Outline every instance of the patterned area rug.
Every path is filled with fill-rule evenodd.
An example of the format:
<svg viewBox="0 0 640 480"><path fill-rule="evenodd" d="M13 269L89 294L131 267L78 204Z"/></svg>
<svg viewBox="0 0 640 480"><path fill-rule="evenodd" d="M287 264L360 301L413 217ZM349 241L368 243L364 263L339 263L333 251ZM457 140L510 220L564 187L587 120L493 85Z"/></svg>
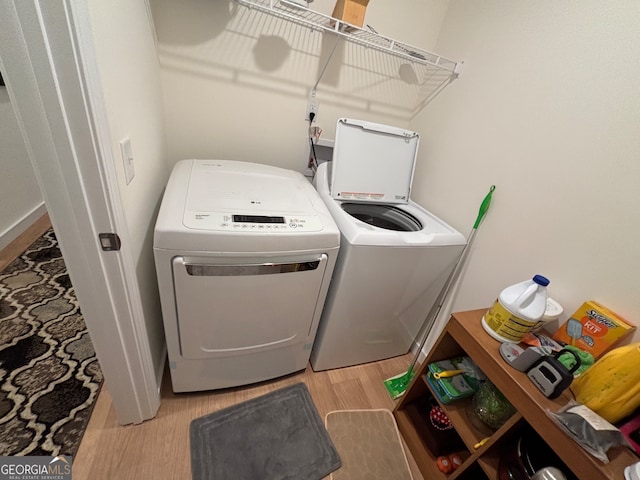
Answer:
<svg viewBox="0 0 640 480"><path fill-rule="evenodd" d="M102 384L103 377L53 230L49 230L0 273L0 455L75 455L78 448Z"/></svg>

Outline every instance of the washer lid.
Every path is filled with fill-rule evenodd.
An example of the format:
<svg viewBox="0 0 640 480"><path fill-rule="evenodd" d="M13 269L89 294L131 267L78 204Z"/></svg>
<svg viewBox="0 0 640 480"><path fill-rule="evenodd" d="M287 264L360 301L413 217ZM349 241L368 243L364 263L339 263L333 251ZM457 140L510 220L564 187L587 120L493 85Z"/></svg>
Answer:
<svg viewBox="0 0 640 480"><path fill-rule="evenodd" d="M409 200L416 156L418 151L419 135L415 132L379 124L343 118L338 120L336 128L336 135L332 161L331 194L333 199L367 203L406 204Z"/></svg>

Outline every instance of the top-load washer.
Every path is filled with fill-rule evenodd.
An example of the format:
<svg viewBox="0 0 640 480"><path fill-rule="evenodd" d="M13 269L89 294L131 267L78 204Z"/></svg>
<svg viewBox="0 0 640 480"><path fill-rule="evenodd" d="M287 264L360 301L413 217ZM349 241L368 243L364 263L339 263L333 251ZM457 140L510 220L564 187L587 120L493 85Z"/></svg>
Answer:
<svg viewBox="0 0 640 480"><path fill-rule="evenodd" d="M427 314L466 243L464 236L409 198L419 141L417 133L389 126L349 119L340 119L337 124L332 161L320 164L313 182L341 231L341 247L310 361L314 370L331 369L380 360L407 353L417 336Z"/></svg>
<svg viewBox="0 0 640 480"><path fill-rule="evenodd" d="M267 380L306 368L339 249L339 230L317 192L303 175L293 171L254 163L219 160L183 160L176 164L169 179L155 226L154 251L173 390L177 392L224 388Z"/></svg>

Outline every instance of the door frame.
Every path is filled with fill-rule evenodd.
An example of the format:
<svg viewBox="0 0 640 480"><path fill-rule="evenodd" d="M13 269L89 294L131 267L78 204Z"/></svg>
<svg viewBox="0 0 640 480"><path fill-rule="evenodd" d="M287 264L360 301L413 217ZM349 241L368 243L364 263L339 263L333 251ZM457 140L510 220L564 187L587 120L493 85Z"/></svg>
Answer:
<svg viewBox="0 0 640 480"><path fill-rule="evenodd" d="M139 423L156 415L160 402L160 383L162 366L154 365L147 336L134 259L114 165L114 157L109 138L109 124L95 54L87 0L8 0L0 2L0 66L54 228L120 424ZM117 233L123 245L119 251L103 251L97 234L108 232Z"/></svg>

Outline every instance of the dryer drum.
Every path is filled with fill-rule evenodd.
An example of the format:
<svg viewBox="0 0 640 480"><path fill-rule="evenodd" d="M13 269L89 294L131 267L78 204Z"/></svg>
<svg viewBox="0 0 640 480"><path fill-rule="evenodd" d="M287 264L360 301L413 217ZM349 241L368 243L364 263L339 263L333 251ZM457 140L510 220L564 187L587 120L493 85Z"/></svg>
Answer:
<svg viewBox="0 0 640 480"><path fill-rule="evenodd" d="M341 205L344 211L356 218L370 225L389 230L409 232L419 231L423 228L420 222L414 217L397 207L386 205L368 204L345 203Z"/></svg>

